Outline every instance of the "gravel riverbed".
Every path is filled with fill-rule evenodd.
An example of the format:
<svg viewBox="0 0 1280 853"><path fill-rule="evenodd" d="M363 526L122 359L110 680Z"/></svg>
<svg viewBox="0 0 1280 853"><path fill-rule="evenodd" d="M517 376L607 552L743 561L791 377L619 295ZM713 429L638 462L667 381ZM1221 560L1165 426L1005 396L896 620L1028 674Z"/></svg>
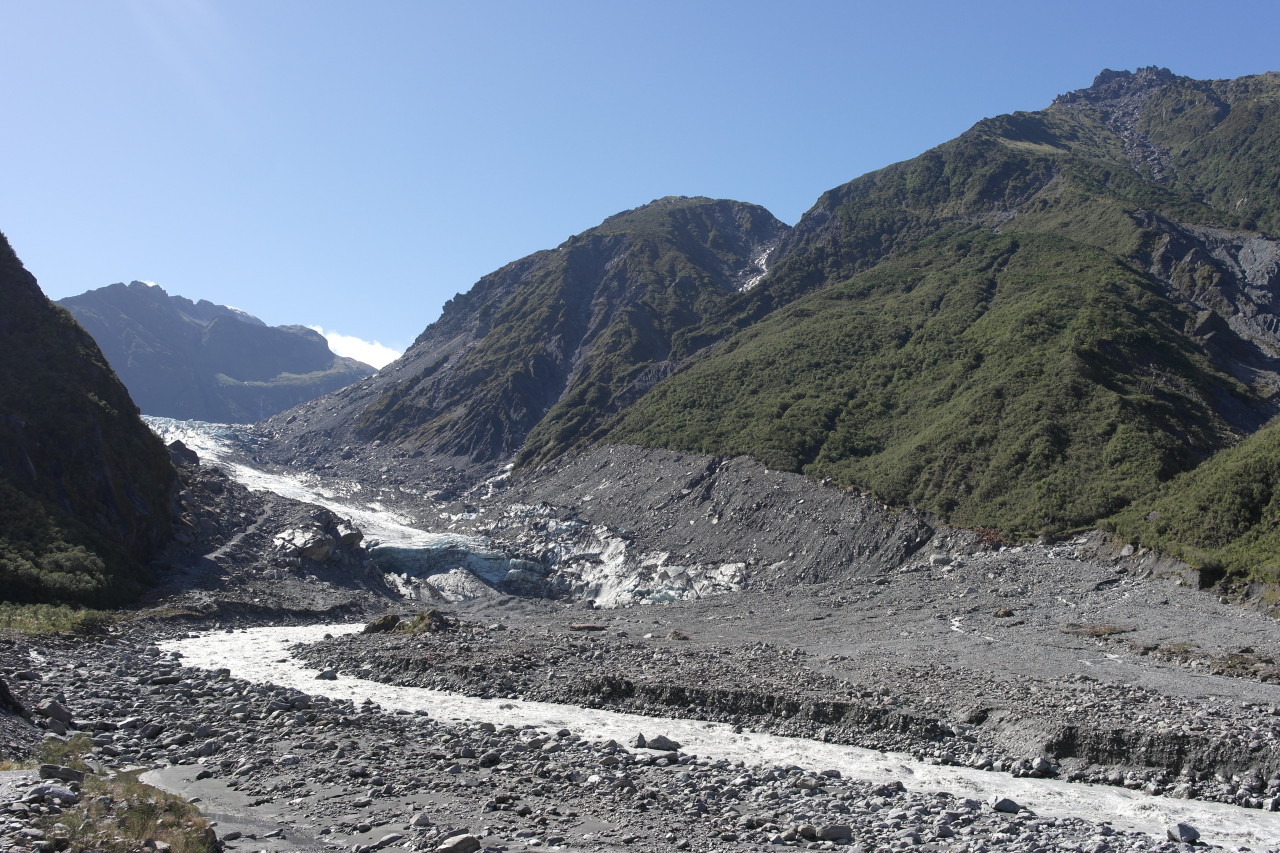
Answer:
<svg viewBox="0 0 1280 853"><path fill-rule="evenodd" d="M783 845L822 849L987 851L1105 851L1182 849L1183 845L1131 829L1112 814L1037 814L1013 797L984 798L911 788L900 779L849 779L832 764L717 758L691 744L637 748L622 738L592 739L548 716L541 724L506 722L515 703L494 701L491 715L461 721L366 700L329 698L320 691L233 678L229 667L191 667L142 635L102 640L61 640L4 646L2 660L9 673L30 672L39 677L16 681L16 691L31 708L52 699L68 710L74 727L93 736L93 760L100 768L153 767L147 780L200 799L230 850L400 849L736 850ZM1220 838L1207 831L1205 841L1263 850L1280 824L1271 813L1220 806ZM258 658L284 661L278 646L251 646ZM299 683L324 689L348 679L317 681L312 671ZM245 644L254 632L216 633L225 642ZM643 731L651 740L664 733L663 721L654 719Z"/></svg>

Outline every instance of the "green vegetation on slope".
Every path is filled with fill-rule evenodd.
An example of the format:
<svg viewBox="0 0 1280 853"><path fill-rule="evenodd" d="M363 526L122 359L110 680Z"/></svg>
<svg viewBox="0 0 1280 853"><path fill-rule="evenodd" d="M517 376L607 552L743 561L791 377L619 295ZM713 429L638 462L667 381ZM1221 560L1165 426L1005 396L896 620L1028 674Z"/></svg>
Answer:
<svg viewBox="0 0 1280 853"><path fill-rule="evenodd" d="M1226 81L1195 81L1180 77L1154 94L1146 107L1138 128L1169 153L1173 183L1197 195L1214 208L1239 218L1241 226L1280 234L1280 155L1280 73L1272 72Z"/></svg>
<svg viewBox="0 0 1280 853"><path fill-rule="evenodd" d="M1109 527L1148 546L1179 557L1199 566L1271 582L1280 582L1280 421L1264 428L1235 446L1219 453L1194 470L1177 477L1152 496L1136 502L1107 523Z"/></svg>
<svg viewBox="0 0 1280 853"><path fill-rule="evenodd" d="M895 260L792 304L731 339L717 352L662 384L626 413L609 439L702 452L752 455L772 467L832 478L838 484L866 489L890 502L936 512L956 523L1026 533L1076 527L1111 514L1232 439L1206 400L1221 394L1247 396L1247 390L1215 371L1181 332L1188 318L1156 293L1143 276L1097 248L1050 236L995 235L978 229L936 239L913 254Z"/></svg>
<svg viewBox="0 0 1280 853"><path fill-rule="evenodd" d="M734 276L746 270L759 245L774 240L784 227L759 206L700 198L667 198L618 215L567 241L555 251L538 253L483 278L470 293L451 302L437 324L420 338L409 358L418 372L387 389L357 417L357 435L363 440L393 440L475 460L488 460L519 451L521 462L542 462L589 438L609 416L642 394L688 351L684 335L736 295ZM474 334L474 343L453 352L445 349L451 339ZM438 357L418 348L442 340ZM461 329L464 319L474 324L475 331Z"/></svg>
<svg viewBox="0 0 1280 853"><path fill-rule="evenodd" d="M48 301L0 235L0 295L6 307L0 315L0 601L103 606L121 604L136 595L149 577L146 563L170 535L169 500L176 476L161 441L142 423L131 400L94 343L67 312Z"/></svg>

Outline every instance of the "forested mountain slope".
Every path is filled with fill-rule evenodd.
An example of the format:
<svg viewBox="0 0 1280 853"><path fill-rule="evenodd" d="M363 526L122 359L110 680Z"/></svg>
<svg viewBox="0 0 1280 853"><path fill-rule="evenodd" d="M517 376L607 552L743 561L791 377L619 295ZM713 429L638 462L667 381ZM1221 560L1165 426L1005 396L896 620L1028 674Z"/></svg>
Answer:
<svg viewBox="0 0 1280 853"><path fill-rule="evenodd" d="M1159 531L1133 522L1135 512L1204 472L1206 489L1268 490L1269 474L1254 465L1203 464L1227 449L1261 446L1263 428L1280 410L1280 241L1280 74L1199 82L1148 67L1132 73L1105 71L1086 89L1062 95L1044 110L985 119L951 142L832 189L791 230L747 204L670 199L620 215L549 252L538 253L498 271L455 300L388 374L274 420L277 458L324 464L397 459L408 471L461 462L450 474L461 486L514 461L520 471L584 445L618 443L756 457L774 468L805 473L961 524L1025 535L1107 524L1173 545L1196 540L1187 514L1158 509ZM1249 533L1267 514L1238 512L1234 528ZM1232 563L1237 572L1263 565L1252 556Z"/></svg>
<svg viewBox="0 0 1280 853"><path fill-rule="evenodd" d="M0 600L23 602L69 602L100 605L124 603L139 592L148 575L147 563L172 535L170 508L177 477L163 445L141 420L135 405L91 338L66 311L49 302L4 238L0 238L0 405Z"/></svg>

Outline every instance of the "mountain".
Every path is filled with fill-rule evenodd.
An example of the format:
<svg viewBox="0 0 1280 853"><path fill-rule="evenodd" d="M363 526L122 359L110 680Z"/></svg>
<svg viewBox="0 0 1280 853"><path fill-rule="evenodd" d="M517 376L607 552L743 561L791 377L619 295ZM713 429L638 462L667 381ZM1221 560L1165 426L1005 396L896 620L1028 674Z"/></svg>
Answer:
<svg viewBox="0 0 1280 853"><path fill-rule="evenodd" d="M333 354L321 334L302 326L271 327L246 312L201 300L197 302L167 293L159 287L138 281L114 284L59 301L93 337L144 413L177 418L236 423L251 422L345 386L374 372L372 366Z"/></svg>
<svg viewBox="0 0 1280 853"><path fill-rule="evenodd" d="M1275 143L1280 74L1208 84L1145 68L1137 73L1104 72L1089 89L1059 97L1047 110L985 120L954 141L826 193L784 242L774 268L726 324L743 331L628 410L609 439L713 453L747 453L777 466L869 490L892 503L926 509L961 525L997 527L1020 535L1093 525L1261 427L1276 412L1280 321L1274 307L1280 245L1257 225L1275 222L1276 160L1256 154Z"/></svg>
<svg viewBox="0 0 1280 853"><path fill-rule="evenodd" d="M550 250L532 254L481 279L468 293L455 297L398 361L376 375L339 392L271 419L265 426L278 432L276 458L361 469L369 447L394 450L399 470L492 470L517 455L527 463L547 459L590 439L617 412L634 401L695 353L685 333L721 311L763 274L767 257L788 229L760 206L700 198L666 198L615 216Z"/></svg>
<svg viewBox="0 0 1280 853"><path fill-rule="evenodd" d="M100 605L120 604L137 593L148 576L147 563L171 537L170 503L176 491L176 475L164 446L139 418L138 410L92 339L67 312L51 303L0 234L0 296L6 308L0 315L0 570L1 600L20 602L65 602Z"/></svg>
<svg viewBox="0 0 1280 853"><path fill-rule="evenodd" d="M1090 87L1060 96L1046 109L985 119L951 142L829 190L790 230L758 209L737 202L669 199L620 215L548 252L538 253L496 272L450 303L401 361L377 378L272 420L278 456L354 472L378 459L384 478L451 477L463 486L511 461L524 470L582 446L613 443L757 458L775 469L802 473L960 524L1027 537L1107 524L1126 534L1206 554L1223 543L1199 542L1187 496L1231 489L1247 495L1230 529L1247 536L1270 518L1271 469L1246 462L1269 454L1266 425L1280 410L1280 200L1280 74L1198 82L1155 67L1132 72L1103 71ZM1230 571L1280 579L1269 538L1253 537L1272 558L1235 559Z"/></svg>

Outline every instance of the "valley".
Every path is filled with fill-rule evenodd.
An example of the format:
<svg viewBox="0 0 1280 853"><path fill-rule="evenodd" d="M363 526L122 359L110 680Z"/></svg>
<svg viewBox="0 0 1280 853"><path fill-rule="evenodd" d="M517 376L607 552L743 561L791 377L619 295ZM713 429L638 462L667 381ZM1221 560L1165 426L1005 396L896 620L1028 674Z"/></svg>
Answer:
<svg viewBox="0 0 1280 853"><path fill-rule="evenodd" d="M0 367L0 569L6 617L37 625L0 636L0 742L16 765L0 774L0 845L16 853L134 847L92 835L86 809L113 810L90 785L136 776L193 802L216 825L192 849L410 851L847 849L851 851L1280 851L1280 426L1280 208L1275 203L1280 74L1201 82L1155 67L1103 74L1042 110L988 118L937 148L828 190L793 227L744 201L667 195L498 268L453 298L398 360L377 371L331 352L322 335L133 282L66 300L101 341L48 301L7 243L0 240ZM187 844L145 839L153 853L186 853Z"/></svg>
<svg viewBox="0 0 1280 853"><path fill-rule="evenodd" d="M851 558L828 576L799 583L770 581L804 575L777 565L788 553L765 553L759 541L778 512L734 517L725 509L730 487L761 478L818 525L862 504L856 497L790 474L719 464L698 501L673 507L667 520L645 502L689 501L688 477L703 476L709 460L680 454L639 467L628 448L612 448L613 462L585 458L547 475L565 497L591 496L544 510L561 523L538 531L504 527L540 489L553 486L532 482L487 484L462 507L249 466L253 435L171 424L213 464L221 454L237 478L356 515L400 548L419 548L412 601L395 601L406 589L379 594L332 585L324 610L308 617L314 598L287 599L293 586L269 585L276 615L244 610L248 594L234 585L184 593L159 605L190 614L161 627L186 683L199 684L206 669L296 692L378 703L362 718L395 720L405 711L426 713L433 726L499 726L489 753L556 727L585 740L625 745L634 732L659 730L687 745L703 723L799 739L793 755L772 741L738 749L685 745L694 762L841 770L849 784L883 788L901 781L909 797L930 800L912 830L941 849L970 849L935 833L936 814L997 793L1068 829L1061 841L1091 839L1088 849L1156 849L1163 822L1194 824L1208 843L1268 850L1267 841L1280 828L1280 631L1270 617L1197 588L1194 571L1114 545L1097 533L1044 544L1003 545L978 541L971 532L897 518L880 508L878 549L863 548L867 564ZM340 814L287 794L294 773L279 782L243 785L237 768L193 756L153 775L174 790L222 803L215 811L302 828L322 850L323 816ZM723 558L741 561L746 589L692 595L689 587L663 590L644 556L686 534L687 517L719 507ZM336 600L346 613L439 613L434 628L413 633L359 633L362 624L308 628L301 651L238 651L242 628L219 628L199 642L181 627L327 619ZM664 812L663 827L712 845L726 831L764 844L788 829L781 812L760 824L778 827L767 833L744 833L719 818ZM582 527L596 530L594 543L613 535L629 546L610 566L611 585L583 583L585 563L605 558L582 548ZM408 820L428 805L394 784L392 802L359 783L360 809ZM616 794L606 776L578 796L579 816L563 824L597 827L603 821L595 786ZM401 826L353 817L348 807L345 840L369 845ZM527 594L528 564L539 549L552 567L541 592L562 591L561 601ZM669 840L643 820L627 818L623 834L661 849ZM445 796L450 825L480 832L465 798ZM525 837L562 838L566 849L611 849L608 837L590 840L548 830ZM487 778L503 774L456 751L435 760ZM989 849L1023 849L1025 833L983 829ZM1129 840L1071 822L1091 817L1110 821L1116 831L1145 833ZM602 609L589 595L615 596L623 589L652 596ZM561 773L594 775L600 756L576 755ZM599 730L591 710L641 714ZM870 825L860 828L867 848L893 842ZM387 757L398 773L426 772L407 757ZM649 752L606 747L628 766ZM523 850L522 842L496 832L492 843ZM406 568L404 553L386 552L392 571ZM406 536L420 517L436 534ZM684 572L700 563L704 553L681 554ZM228 781L253 796L223 789L220 772L233 771ZM310 668L294 672L284 661L295 653ZM741 802L704 803L745 815ZM363 736L350 748L380 754ZM631 514L639 529L621 529L621 519ZM243 578L248 589L264 589L262 579ZM333 671L334 681L317 681L315 673Z"/></svg>

